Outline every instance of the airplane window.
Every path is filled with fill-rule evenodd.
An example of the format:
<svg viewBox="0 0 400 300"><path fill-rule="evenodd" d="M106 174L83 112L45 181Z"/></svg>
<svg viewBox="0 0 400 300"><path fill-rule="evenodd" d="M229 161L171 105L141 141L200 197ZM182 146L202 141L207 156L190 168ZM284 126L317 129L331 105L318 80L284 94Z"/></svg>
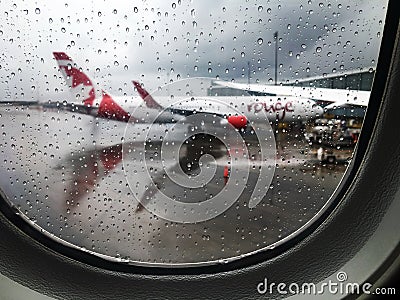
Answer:
<svg viewBox="0 0 400 300"><path fill-rule="evenodd" d="M359 137L368 103L386 12L386 2L363 1L347 3L336 1L301 1L285 3L281 1L164 1L120 2L98 1L88 4L76 0L65 3L48 1L36 2L10 1L1 16L0 111L1 140L0 185L2 200L26 223L36 229L37 233L67 246L109 261L148 266L193 266L225 263L281 245L301 232L326 209L350 162Z"/></svg>

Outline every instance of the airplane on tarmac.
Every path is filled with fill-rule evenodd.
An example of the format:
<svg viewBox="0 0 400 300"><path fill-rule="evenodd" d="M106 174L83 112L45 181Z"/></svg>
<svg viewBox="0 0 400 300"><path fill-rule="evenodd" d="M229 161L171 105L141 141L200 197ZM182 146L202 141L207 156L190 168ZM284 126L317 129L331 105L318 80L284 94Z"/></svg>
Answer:
<svg viewBox="0 0 400 300"><path fill-rule="evenodd" d="M159 103L165 103L165 101L157 102L151 94L137 81L133 80L132 82L135 88L146 104L147 107L151 109L171 111L180 114L190 112L190 114L196 111L201 111L210 113L231 114L230 107L232 107L246 117L248 121L257 123L261 118L262 113L264 111L269 121L288 122L293 122L306 121L322 115L323 109L313 100L306 97L281 96L264 96L260 97L248 96L208 96L204 98L207 100L218 100L213 106L205 105L204 101L186 101L179 103L177 107L164 107ZM239 125L242 120L233 116L227 119L231 123ZM162 101L161 97L157 99Z"/></svg>
<svg viewBox="0 0 400 300"><path fill-rule="evenodd" d="M65 52L54 52L53 54L71 90L81 101L85 107L98 108L93 114L99 117L126 122L130 119L138 123L148 120L155 120L160 123L175 123L190 115L201 112L214 114L225 119L221 124L228 123L239 129L245 127L249 121L257 122L260 118L261 112L265 111L269 121L299 122L314 118L322 114L324 110L312 100L307 98L291 97L251 97L207 97L206 102L209 100L213 101L213 105L205 105L203 99L192 99L196 101L184 101L177 106L165 108L150 95L136 80L132 82L146 105L136 97L115 97L111 96L103 90L99 93L90 79L72 60ZM128 111L134 111L134 116L129 115Z"/></svg>

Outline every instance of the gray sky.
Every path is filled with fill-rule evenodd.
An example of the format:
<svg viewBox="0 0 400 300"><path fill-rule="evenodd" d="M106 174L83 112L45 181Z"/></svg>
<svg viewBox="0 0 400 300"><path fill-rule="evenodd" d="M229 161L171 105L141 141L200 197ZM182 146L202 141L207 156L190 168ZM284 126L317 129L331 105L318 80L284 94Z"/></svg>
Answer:
<svg viewBox="0 0 400 300"><path fill-rule="evenodd" d="M98 84L116 95L134 94L131 79L139 79L151 91L171 80L202 76L247 83L247 65L250 61L251 82L267 83L274 78L274 32L279 31L279 80L291 80L366 67L375 66L383 27L386 8L385 1L262 1L229 1L79 1L2 1L0 20L1 55L0 60L0 99L64 100L70 96L52 55L52 51L65 51Z"/></svg>

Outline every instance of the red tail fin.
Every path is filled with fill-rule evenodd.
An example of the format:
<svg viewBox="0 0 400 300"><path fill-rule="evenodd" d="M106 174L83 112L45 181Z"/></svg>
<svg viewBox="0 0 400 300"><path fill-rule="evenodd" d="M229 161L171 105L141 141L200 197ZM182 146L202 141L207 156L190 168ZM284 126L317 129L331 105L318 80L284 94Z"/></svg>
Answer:
<svg viewBox="0 0 400 300"><path fill-rule="evenodd" d="M144 101L145 103L148 108L159 109L163 109L163 108L160 104L156 102L152 96L141 86L139 82L133 80L132 82L136 88L139 94Z"/></svg>
<svg viewBox="0 0 400 300"><path fill-rule="evenodd" d="M81 71L72 60L68 55L63 52L52 52L68 85L72 92L78 97L82 99L82 102L86 105L92 106L95 99L95 91L94 86L88 76Z"/></svg>
<svg viewBox="0 0 400 300"><path fill-rule="evenodd" d="M63 52L52 52L70 88L73 92L82 96L84 104L93 107L98 107L97 116L103 118L116 120L125 122L129 122L130 116L121 106L116 103L112 97L102 90L102 96L97 99L96 98L94 86L88 76L80 70L68 55Z"/></svg>

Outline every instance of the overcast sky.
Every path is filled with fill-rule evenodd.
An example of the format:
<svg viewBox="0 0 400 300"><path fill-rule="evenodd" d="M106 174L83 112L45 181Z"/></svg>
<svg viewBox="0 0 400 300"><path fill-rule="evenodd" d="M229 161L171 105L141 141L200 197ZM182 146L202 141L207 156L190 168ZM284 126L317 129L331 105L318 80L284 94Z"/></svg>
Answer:
<svg viewBox="0 0 400 300"><path fill-rule="evenodd" d="M279 80L283 81L375 66L384 23L386 1L215 1L211 0L175 1L62 1L7 1L3 1L0 22L1 55L0 60L0 99L59 100L69 96L63 78L52 55L52 51L65 51L95 82L115 95L134 94L131 79L139 79L150 90L163 85L168 81L201 76L247 82L248 61L251 69L251 82L269 83L274 77L274 32L279 31Z"/></svg>

